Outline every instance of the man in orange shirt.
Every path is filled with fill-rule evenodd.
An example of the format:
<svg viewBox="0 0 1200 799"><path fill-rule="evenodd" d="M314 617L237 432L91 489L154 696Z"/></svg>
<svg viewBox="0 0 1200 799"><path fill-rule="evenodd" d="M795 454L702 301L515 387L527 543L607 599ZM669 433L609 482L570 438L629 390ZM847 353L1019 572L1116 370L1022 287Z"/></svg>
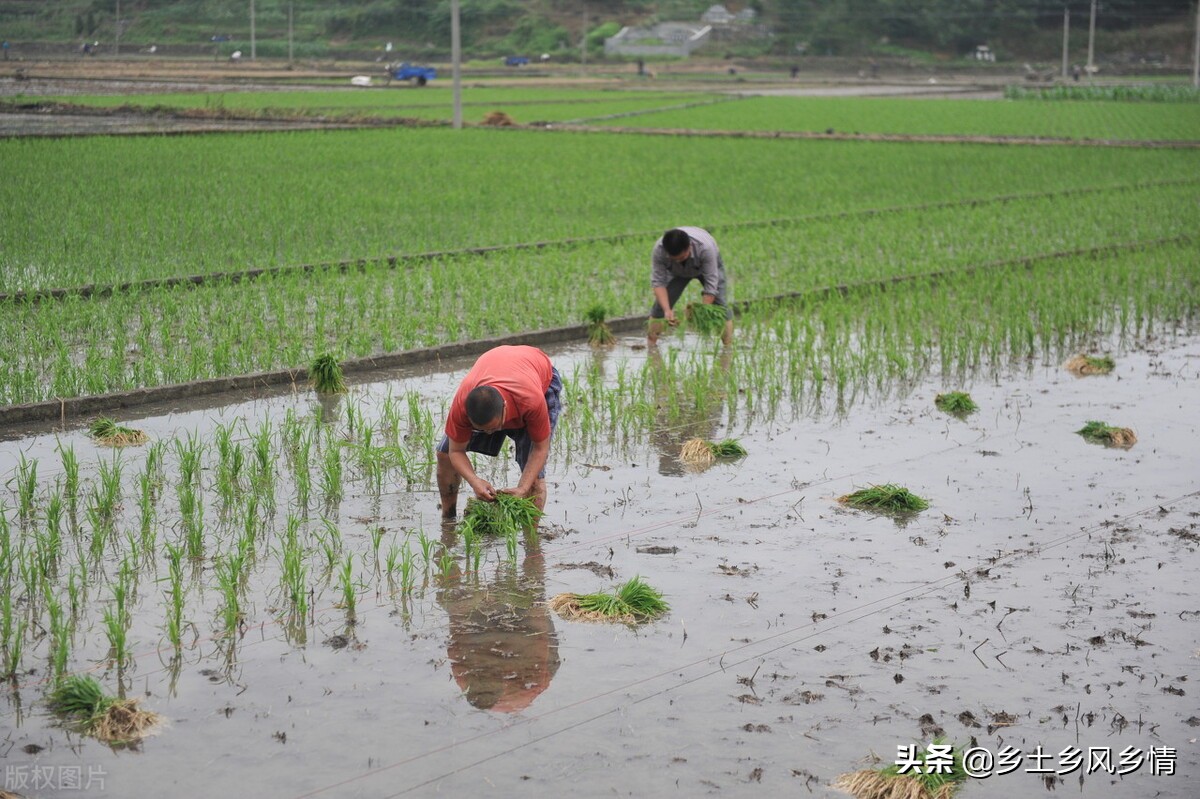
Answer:
<svg viewBox="0 0 1200 799"><path fill-rule="evenodd" d="M493 501L498 490L476 474L466 453L473 452L494 456L499 455L505 436L515 442L515 458L522 472L517 486L499 492L533 499L539 509L544 509L547 494L543 470L549 454L550 441L561 407L561 378L545 353L531 346L499 346L483 354L462 381L452 401L443 437L437 448L437 475L443 521L456 518L460 479L465 479L480 500Z"/></svg>

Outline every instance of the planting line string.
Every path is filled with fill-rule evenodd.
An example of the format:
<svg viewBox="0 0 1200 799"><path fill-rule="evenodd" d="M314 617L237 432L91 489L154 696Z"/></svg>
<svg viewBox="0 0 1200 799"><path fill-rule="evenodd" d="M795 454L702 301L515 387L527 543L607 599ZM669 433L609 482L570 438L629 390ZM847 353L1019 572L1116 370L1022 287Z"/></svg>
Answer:
<svg viewBox="0 0 1200 799"><path fill-rule="evenodd" d="M719 658L717 667L532 739L523 742L504 751L477 760L388 796L399 796L554 736L577 728L620 711L715 675L726 673L729 669L764 657L825 633L829 633L903 604L938 592L957 582L969 579L970 571L963 571L924 583L831 615L820 621L837 620L829 625L816 621L801 626L799 636L795 628L765 636L751 642L674 667L524 719L505 727L480 733L462 740L456 741L300 795L295 799L303 799L455 748L521 726L526 726L550 716L647 683ZM1108 520L1062 536L1034 549L1015 550L1000 557L983 559L974 569L989 568L1029 555L1037 555L1075 539L1098 531L1119 521L1127 521L1155 510L1165 504L1173 504L1200 494L1199 490L1132 512L1116 520ZM724 655L764 644L786 636L796 636L767 649L726 664Z"/></svg>
<svg viewBox="0 0 1200 799"><path fill-rule="evenodd" d="M31 303L75 297L106 296L182 286L195 287L224 281L235 283L295 273L306 274L330 271L348 272L354 268L364 272L371 263L393 269L403 264L460 256L572 247L618 242L661 235L658 231L560 239L369 257L311 264L259 268L230 272L220 272L101 285L89 284L71 287L0 293L0 302ZM899 205L709 225L714 232L770 227L895 214L1003 204L1033 200L1194 184L1200 182L1200 177L1172 179L1011 194L908 205Z"/></svg>

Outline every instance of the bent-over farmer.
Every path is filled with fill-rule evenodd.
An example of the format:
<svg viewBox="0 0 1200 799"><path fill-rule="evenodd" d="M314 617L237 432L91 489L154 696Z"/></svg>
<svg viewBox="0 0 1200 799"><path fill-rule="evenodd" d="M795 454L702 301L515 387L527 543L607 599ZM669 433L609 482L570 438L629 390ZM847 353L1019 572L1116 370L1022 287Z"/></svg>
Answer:
<svg viewBox="0 0 1200 799"><path fill-rule="evenodd" d="M682 227L669 230L655 243L652 254L651 285L656 303L651 307L648 331L648 344L655 345L662 330L662 320L672 327L678 324L673 308L689 283L694 279L701 283L703 304L717 304L725 309L726 323L721 339L727 345L732 340L733 322L732 310L727 304L725 271L719 248L713 237L706 230L696 227Z"/></svg>
<svg viewBox="0 0 1200 799"><path fill-rule="evenodd" d="M443 520L455 519L460 479L465 479L480 500L493 501L499 492L532 499L539 509L544 509L547 494L544 469L550 449L550 440L560 411L561 379L546 353L532 346L499 346L482 354L462 381L452 400L443 438L437 448L437 477ZM494 456L499 455L505 436L515 443L515 459L522 472L516 487L498 490L476 474L466 453L473 452Z"/></svg>

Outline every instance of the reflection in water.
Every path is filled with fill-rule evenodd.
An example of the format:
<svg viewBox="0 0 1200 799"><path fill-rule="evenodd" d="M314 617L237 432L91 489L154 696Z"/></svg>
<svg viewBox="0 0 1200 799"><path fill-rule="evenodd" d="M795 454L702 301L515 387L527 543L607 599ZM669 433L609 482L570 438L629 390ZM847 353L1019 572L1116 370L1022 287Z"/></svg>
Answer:
<svg viewBox="0 0 1200 799"><path fill-rule="evenodd" d="M447 611L449 622L448 655L453 676L471 705L481 709L510 713L525 709L547 688L559 666L558 641L545 599L544 558L540 552L533 552L525 560L518 575L517 565L510 561L500 562L491 580L481 584L477 575L463 576L456 565L438 592L438 602Z"/></svg>
<svg viewBox="0 0 1200 799"><path fill-rule="evenodd" d="M708 377L708 391L688 397L681 397L685 387L674 384L669 378L678 371L666 367L657 348L649 348L647 365L651 370L657 411L655 424L649 436L650 442L659 455L658 472L666 477L686 474L690 470L679 460L682 444L692 438L711 440L716 436L725 406L724 389L732 358L732 349L725 344L713 364L713 372Z"/></svg>

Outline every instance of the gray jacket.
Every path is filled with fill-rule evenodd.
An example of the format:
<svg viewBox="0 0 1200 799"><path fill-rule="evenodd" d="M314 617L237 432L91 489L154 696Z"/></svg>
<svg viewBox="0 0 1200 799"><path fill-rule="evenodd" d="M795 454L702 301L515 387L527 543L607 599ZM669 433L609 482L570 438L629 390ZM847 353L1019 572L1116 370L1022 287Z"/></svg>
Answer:
<svg viewBox="0 0 1200 799"><path fill-rule="evenodd" d="M673 277L689 278L699 278L703 286L702 292L717 297L723 264L718 246L711 234L700 227L679 227L691 238L691 252L688 258L681 262L674 262L665 251L661 236L654 246L652 254L651 288L665 287Z"/></svg>

